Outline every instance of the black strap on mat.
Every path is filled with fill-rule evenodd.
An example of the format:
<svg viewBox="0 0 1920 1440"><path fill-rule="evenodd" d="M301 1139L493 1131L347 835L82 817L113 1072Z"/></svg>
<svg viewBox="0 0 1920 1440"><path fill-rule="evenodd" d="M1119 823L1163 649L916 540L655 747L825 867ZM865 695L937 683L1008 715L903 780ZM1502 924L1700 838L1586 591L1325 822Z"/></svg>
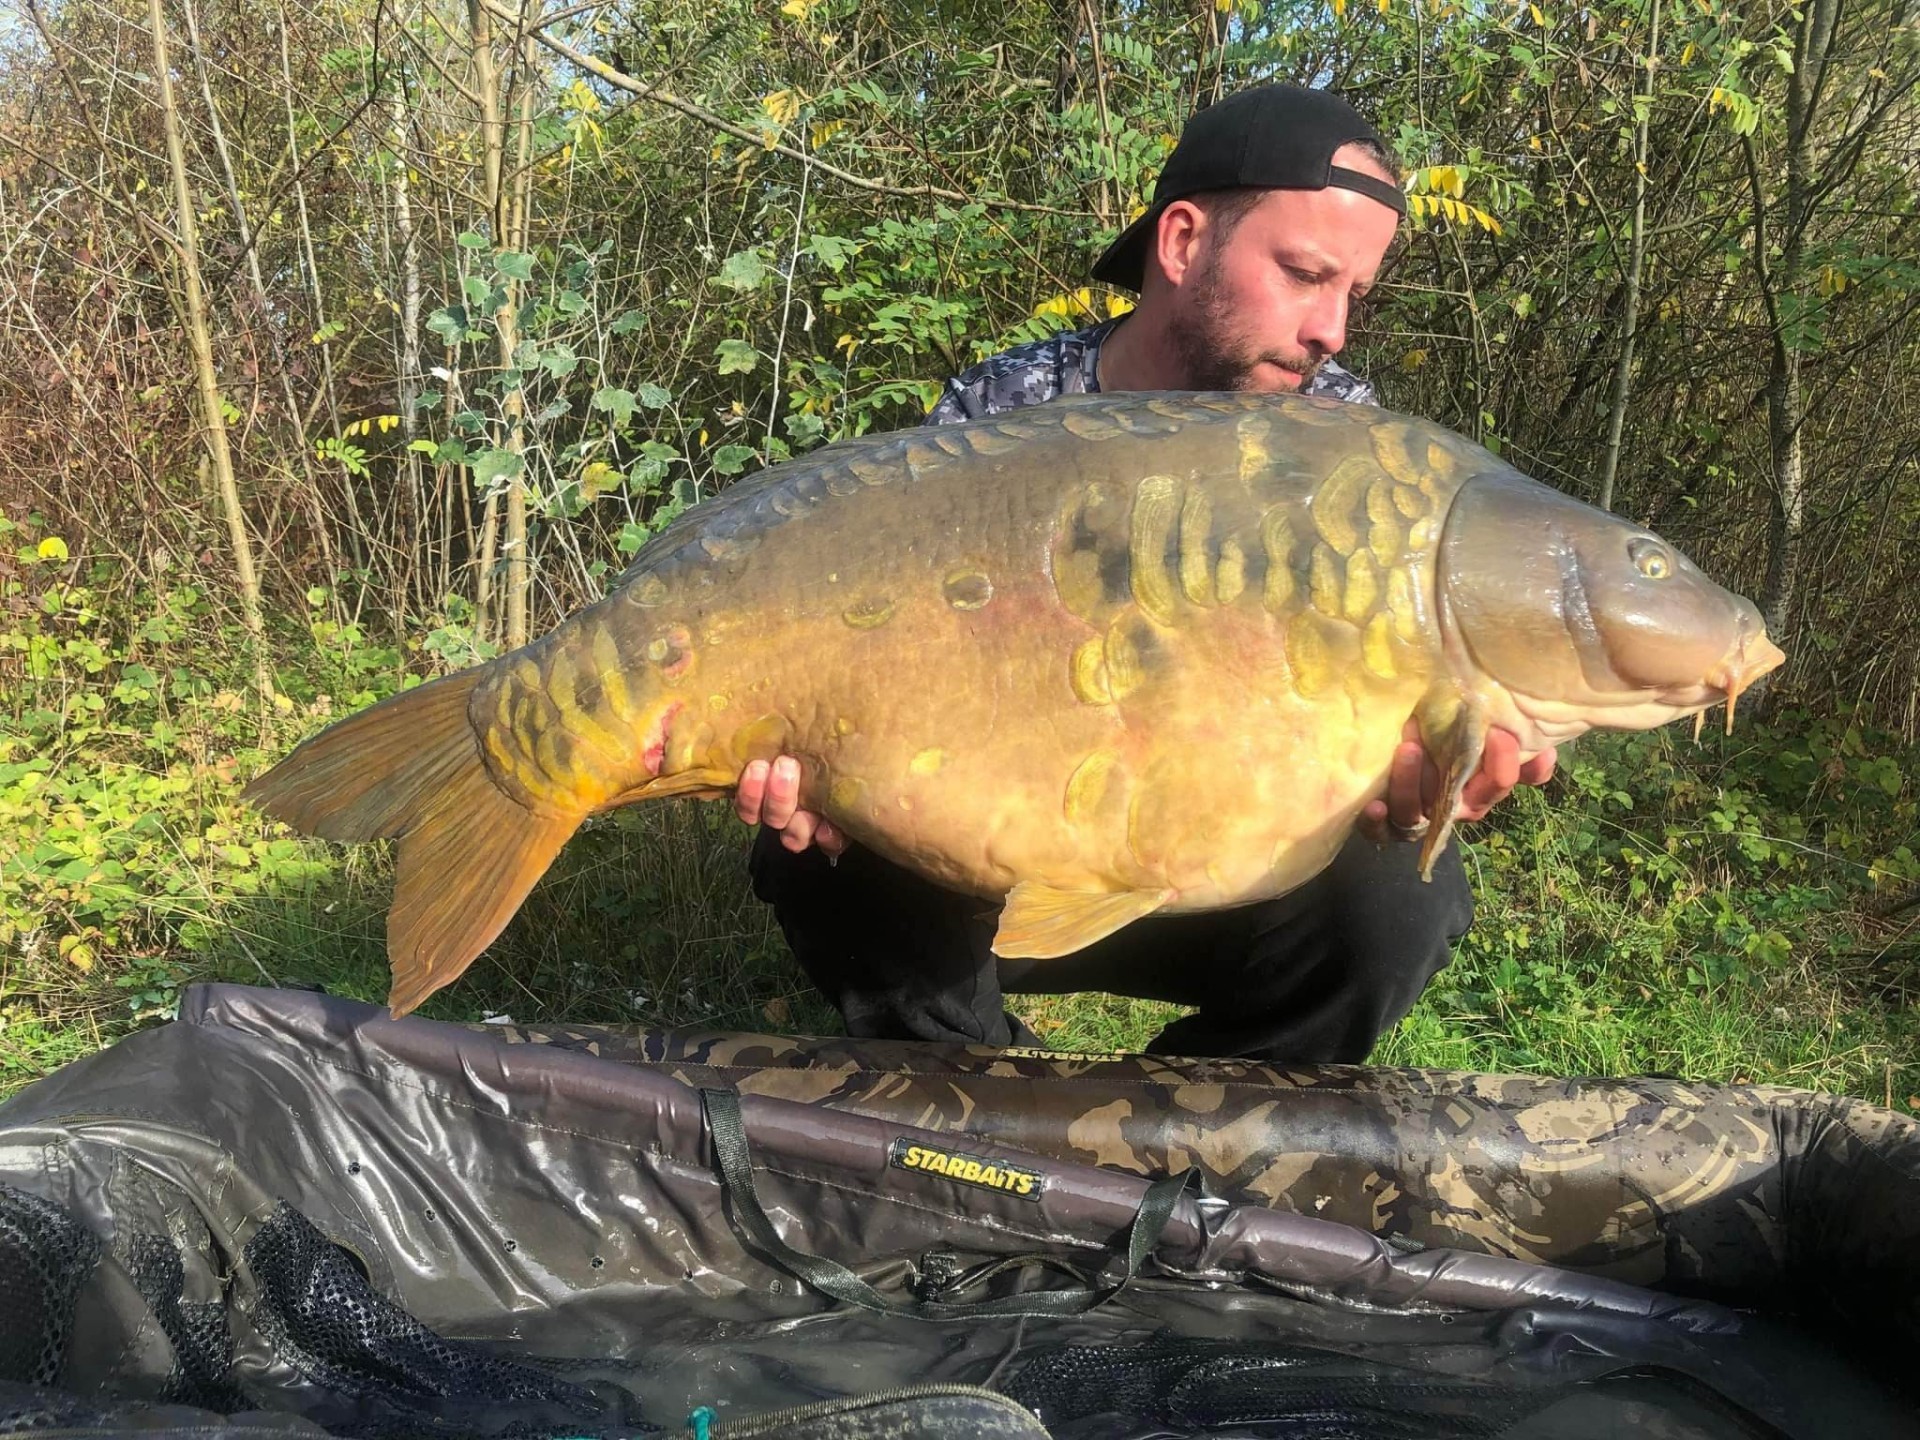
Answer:
<svg viewBox="0 0 1920 1440"><path fill-rule="evenodd" d="M1200 1173L1196 1168L1155 1181L1145 1194L1129 1229L1125 1268L1117 1281L1105 1286L1082 1285L969 1302L924 1298L908 1300L888 1297L839 1262L798 1250L780 1236L760 1202L753 1184L751 1157L737 1094L731 1090L701 1089L706 1121L734 1223L767 1259L827 1296L867 1310L929 1320L962 1320L983 1317L1044 1317L1082 1314L1116 1297L1138 1273L1156 1246L1183 1194L1199 1185ZM1058 1265L1050 1257L1035 1255L994 1262L970 1272L969 1285L1023 1263Z"/></svg>

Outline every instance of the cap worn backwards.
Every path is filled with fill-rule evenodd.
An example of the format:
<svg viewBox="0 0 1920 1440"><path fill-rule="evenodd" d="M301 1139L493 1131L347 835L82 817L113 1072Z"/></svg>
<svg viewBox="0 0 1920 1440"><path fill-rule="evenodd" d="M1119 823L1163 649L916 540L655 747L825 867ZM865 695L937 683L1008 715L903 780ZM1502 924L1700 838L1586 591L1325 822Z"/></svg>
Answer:
<svg viewBox="0 0 1920 1440"><path fill-rule="evenodd" d="M1272 83L1239 92L1193 115L1162 171L1150 207L1115 240L1093 267L1094 279L1137 291L1141 290L1146 258L1162 211L1173 201L1206 192L1242 188L1301 189L1345 188L1367 196L1405 216L1406 199L1397 186L1377 176L1333 164L1333 156L1343 145L1364 141L1388 149L1378 133L1347 102L1328 92Z"/></svg>

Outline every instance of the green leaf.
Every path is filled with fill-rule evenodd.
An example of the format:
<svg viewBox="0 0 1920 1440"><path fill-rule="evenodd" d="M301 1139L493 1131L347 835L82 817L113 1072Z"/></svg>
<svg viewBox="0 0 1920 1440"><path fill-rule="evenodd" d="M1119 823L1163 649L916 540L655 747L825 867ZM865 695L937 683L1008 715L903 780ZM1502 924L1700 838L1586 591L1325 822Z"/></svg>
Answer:
<svg viewBox="0 0 1920 1440"><path fill-rule="evenodd" d="M488 242L484 236L469 230L461 233L457 238L457 243L464 248L474 250L481 250L487 248Z"/></svg>
<svg viewBox="0 0 1920 1440"><path fill-rule="evenodd" d="M627 310L616 316L609 324L609 333L614 336L623 336L641 327L644 323L644 317L639 311Z"/></svg>
<svg viewBox="0 0 1920 1440"><path fill-rule="evenodd" d="M651 409L660 409L671 403L673 397L670 391L663 387L652 383L644 383L639 387L638 398L641 404Z"/></svg>
<svg viewBox="0 0 1920 1440"><path fill-rule="evenodd" d="M716 349L719 374L748 373L755 369L760 353L751 345L744 341L730 338L722 341Z"/></svg>
<svg viewBox="0 0 1920 1440"><path fill-rule="evenodd" d="M557 307L562 314L575 315L582 313L589 307L586 297L576 290L568 289L562 291L556 301Z"/></svg>
<svg viewBox="0 0 1920 1440"><path fill-rule="evenodd" d="M450 306L435 310L429 317L426 324L429 331L440 336L446 345L457 345L463 341L469 328L468 317L464 307Z"/></svg>
<svg viewBox="0 0 1920 1440"><path fill-rule="evenodd" d="M757 288L764 283L768 275L767 269L757 250L749 249L728 256L714 282L739 292L746 292Z"/></svg>
<svg viewBox="0 0 1920 1440"><path fill-rule="evenodd" d="M496 271L501 275L524 282L532 280L534 260L532 255L520 252L508 251L501 251L495 258Z"/></svg>
<svg viewBox="0 0 1920 1440"><path fill-rule="evenodd" d="M625 389L613 387L603 387L595 392L592 401L593 409L609 412L612 416L616 428L624 428L630 420L636 404L636 398L632 392Z"/></svg>
<svg viewBox="0 0 1920 1440"><path fill-rule="evenodd" d="M859 242L828 234L818 234L808 238L807 247L809 253L835 274L841 273L849 262L859 251Z"/></svg>
<svg viewBox="0 0 1920 1440"><path fill-rule="evenodd" d="M480 452L473 460L474 483L483 488L489 488L520 475L524 469L524 457L502 449L492 448Z"/></svg>
<svg viewBox="0 0 1920 1440"><path fill-rule="evenodd" d="M729 444L720 447L713 452L712 463L715 470L721 474L731 476L741 474L748 462L756 458L758 453L753 447L737 444Z"/></svg>
<svg viewBox="0 0 1920 1440"><path fill-rule="evenodd" d="M580 359L570 345L560 342L546 349L540 358L540 363L554 380L564 379L576 369Z"/></svg>
<svg viewBox="0 0 1920 1440"><path fill-rule="evenodd" d="M493 292L491 284L484 278L470 274L463 281L463 293L469 304L477 309L490 308L490 298Z"/></svg>

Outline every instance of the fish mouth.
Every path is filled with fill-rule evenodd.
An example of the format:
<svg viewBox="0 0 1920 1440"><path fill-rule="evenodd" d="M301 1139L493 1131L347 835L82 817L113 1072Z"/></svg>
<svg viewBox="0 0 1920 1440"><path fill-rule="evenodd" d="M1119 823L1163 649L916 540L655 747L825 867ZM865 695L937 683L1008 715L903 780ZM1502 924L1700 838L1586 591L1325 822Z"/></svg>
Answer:
<svg viewBox="0 0 1920 1440"><path fill-rule="evenodd" d="M1785 653L1763 633L1743 633L1733 648L1706 676L1702 684L1690 688L1687 698L1674 696L1675 702L1695 711L1694 737L1697 741L1703 728L1706 709L1723 699L1726 704L1725 733L1731 735L1739 697L1756 681L1781 665L1786 659Z"/></svg>

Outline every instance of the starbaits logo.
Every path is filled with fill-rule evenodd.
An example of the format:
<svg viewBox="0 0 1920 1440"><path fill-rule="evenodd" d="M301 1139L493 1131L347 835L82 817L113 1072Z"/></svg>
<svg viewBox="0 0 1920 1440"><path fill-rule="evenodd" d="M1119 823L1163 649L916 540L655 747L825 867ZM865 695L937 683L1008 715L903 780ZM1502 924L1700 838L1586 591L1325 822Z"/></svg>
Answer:
<svg viewBox="0 0 1920 1440"><path fill-rule="evenodd" d="M951 1180L1033 1200L1038 1200L1045 1178L1034 1170L985 1160L978 1157L930 1147L901 1138L890 1149L890 1163L899 1168L943 1176Z"/></svg>

